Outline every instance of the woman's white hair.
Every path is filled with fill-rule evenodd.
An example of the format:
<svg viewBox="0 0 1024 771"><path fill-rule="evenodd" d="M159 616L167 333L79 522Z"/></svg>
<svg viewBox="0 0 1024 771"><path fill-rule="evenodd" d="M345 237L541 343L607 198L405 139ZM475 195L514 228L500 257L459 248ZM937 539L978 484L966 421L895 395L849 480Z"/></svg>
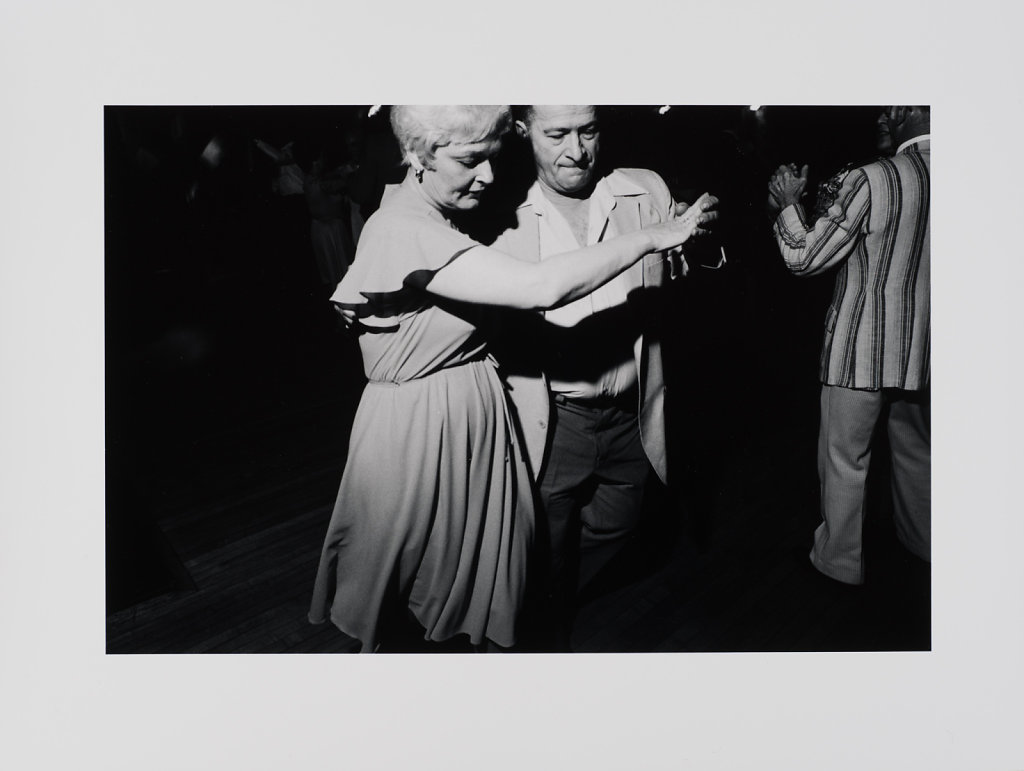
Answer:
<svg viewBox="0 0 1024 771"><path fill-rule="evenodd" d="M390 117L392 128L402 150L404 163L409 164L411 154L424 164L432 162L436 149L454 143L473 143L498 139L512 127L513 120L509 106L481 105L396 105L391 108Z"/></svg>

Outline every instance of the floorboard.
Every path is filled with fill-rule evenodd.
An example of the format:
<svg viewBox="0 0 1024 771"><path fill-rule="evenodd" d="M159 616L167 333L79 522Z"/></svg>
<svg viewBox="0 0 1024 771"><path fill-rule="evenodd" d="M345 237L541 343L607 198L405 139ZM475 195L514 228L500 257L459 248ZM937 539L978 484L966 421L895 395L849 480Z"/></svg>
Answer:
<svg viewBox="0 0 1024 771"><path fill-rule="evenodd" d="M816 384L813 379L784 373L772 387L753 392L723 379L681 388L685 405L674 431L690 439L688 470L672 495L651 495L644 525L633 542L582 597L571 640L574 651L595 653L886 650L930 649L930 569L896 545L883 495L876 492L872 526L866 534L870 582L852 590L816 575L806 557L817 516L815 465ZM129 599L125 608L113 603L107 617L108 653L356 653L358 644L329 624L313 625L306 619L318 557L347 453L347 437L362 381L348 345L348 359L331 358L340 338L327 332L310 338L289 360L303 364L268 390L255 393L219 413L211 406L166 422L159 440L122 453L126 461L115 482L135 485L135 496L125 496L115 518L108 508L108 529L135 516L162 546L149 555L155 576L150 594L130 584L132 575L113 575L107 595ZM108 534L113 559L135 547ZM884 490L888 481L879 473L872 489ZM685 354L699 364L700 351Z"/></svg>

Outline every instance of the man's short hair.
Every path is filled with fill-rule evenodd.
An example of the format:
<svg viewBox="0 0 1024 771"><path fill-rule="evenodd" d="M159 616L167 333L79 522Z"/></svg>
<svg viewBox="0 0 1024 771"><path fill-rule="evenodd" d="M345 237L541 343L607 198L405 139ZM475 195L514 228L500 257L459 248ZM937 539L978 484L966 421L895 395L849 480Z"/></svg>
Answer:
<svg viewBox="0 0 1024 771"><path fill-rule="evenodd" d="M529 126L535 116L535 112L534 105L516 105L511 107L514 120L521 121L526 125ZM594 106L595 112L600 119L603 109L599 106Z"/></svg>
<svg viewBox="0 0 1024 771"><path fill-rule="evenodd" d="M533 105L516 105L511 107L513 118L514 120L523 122L525 124L529 126L534 116L534 109Z"/></svg>

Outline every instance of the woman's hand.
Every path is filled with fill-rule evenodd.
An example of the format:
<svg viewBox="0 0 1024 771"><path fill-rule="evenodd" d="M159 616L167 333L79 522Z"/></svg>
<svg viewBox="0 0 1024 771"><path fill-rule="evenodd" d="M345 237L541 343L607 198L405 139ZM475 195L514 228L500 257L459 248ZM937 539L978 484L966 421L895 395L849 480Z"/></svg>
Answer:
<svg viewBox="0 0 1024 771"><path fill-rule="evenodd" d="M719 218L715 209L719 200L709 193L705 193L693 204L680 213L681 206L677 207L675 219L645 228L643 232L651 237L651 252L667 250L685 243L691 236L708 232L706 227Z"/></svg>

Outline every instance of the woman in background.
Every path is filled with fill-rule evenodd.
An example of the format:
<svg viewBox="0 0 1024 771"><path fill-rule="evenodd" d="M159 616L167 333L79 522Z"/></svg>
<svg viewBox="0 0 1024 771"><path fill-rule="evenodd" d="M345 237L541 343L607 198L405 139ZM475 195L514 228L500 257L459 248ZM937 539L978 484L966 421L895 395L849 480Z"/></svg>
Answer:
<svg viewBox="0 0 1024 771"><path fill-rule="evenodd" d="M648 254L676 247L714 217L714 199L706 195L678 219L534 264L526 263L476 243L456 227L455 220L478 207L481 194L493 181L491 162L512 122L507 106L396 106L390 118L409 170L403 183L389 195L364 227L355 261L331 299L359 317L361 349L368 381L354 419L347 463L322 552L310 614L313 624L330 619L344 632L360 640L368 653L411 630L424 641L439 642L463 637L475 645L512 646L516 640L516 621L523 599L533 528L533 491L500 378L476 323L483 305L545 310L584 296Z"/></svg>

